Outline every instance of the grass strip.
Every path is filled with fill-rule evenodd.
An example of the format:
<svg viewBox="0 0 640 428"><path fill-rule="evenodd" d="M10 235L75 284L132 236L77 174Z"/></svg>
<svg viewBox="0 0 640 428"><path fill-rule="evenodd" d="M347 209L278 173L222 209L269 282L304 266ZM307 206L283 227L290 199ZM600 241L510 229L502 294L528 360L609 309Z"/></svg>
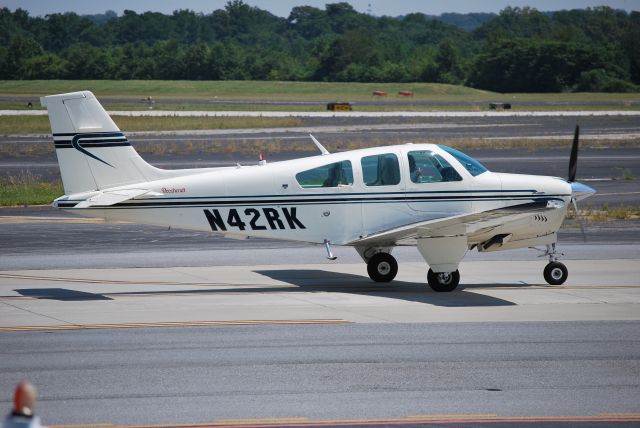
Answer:
<svg viewBox="0 0 640 428"><path fill-rule="evenodd" d="M614 220L640 220L640 206L630 206L622 204L615 206L609 206L608 204L598 207L588 206L584 208L581 207L577 215L574 210L568 210L567 219L574 220L583 220L589 222L600 222Z"/></svg>
<svg viewBox="0 0 640 428"><path fill-rule="evenodd" d="M631 103L640 101L640 93L513 93L505 94L475 89L458 85L416 82L406 83L307 82L259 81L206 81L118 80L5 80L0 82L0 94L6 96L31 96L39 106L38 97L52 94L85 90L90 90L98 97L117 97L140 101L148 97L159 98L163 97L179 99L191 98L200 99L244 99L306 101L350 101L354 102L375 100L394 101L398 100L433 101L485 101L517 103L522 102L599 102ZM383 91L389 95L382 97L375 97L371 94L375 91ZM400 96L399 91L413 91L413 97Z"/></svg>
<svg viewBox="0 0 640 428"><path fill-rule="evenodd" d="M122 81L112 80L0 80L0 93L5 95L28 96L38 97L58 93L89 90L99 97L109 96L143 100L149 97L193 98L204 99L270 99L300 101L318 100L341 101L358 101L374 99L373 91L387 92L389 96L376 98L388 99L392 98L407 99L397 94L401 91L413 91L415 99L446 99L450 97L487 96L495 93L456 85L429 83L364 83L342 82L296 82L274 81L186 81L132 80Z"/></svg>
<svg viewBox="0 0 640 428"><path fill-rule="evenodd" d="M30 172L24 172L17 175L13 175L0 179L0 206L21 206L50 204L55 199L64 194L62 184L59 180L54 182L42 181Z"/></svg>

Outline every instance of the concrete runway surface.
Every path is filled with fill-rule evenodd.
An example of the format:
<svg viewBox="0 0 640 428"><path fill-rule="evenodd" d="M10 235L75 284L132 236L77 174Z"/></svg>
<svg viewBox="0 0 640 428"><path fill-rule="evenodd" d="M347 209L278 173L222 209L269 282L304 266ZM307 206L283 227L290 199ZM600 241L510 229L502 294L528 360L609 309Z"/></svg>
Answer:
<svg viewBox="0 0 640 428"><path fill-rule="evenodd" d="M154 252L149 246L138 259L161 257L163 265L154 267L78 268L77 261L102 251L106 260L119 251L122 260L135 257L135 242L141 242L139 232L125 229L133 245L88 243L75 249L65 244L38 251L39 241L27 239L22 257L36 259L58 255L71 261L68 268L6 269L0 270L0 390L9 391L20 379L29 379L41 388L41 401L37 410L50 425L161 425L196 424L200 426L456 426L636 426L640 421L640 285L638 274L640 253L637 241L618 247L602 238L603 244L571 244L579 256L566 262L571 274L566 285L554 287L543 284L541 270L545 261L504 252L499 259L463 261L461 287L454 293L436 294L426 286L426 265L402 248L399 277L392 284L373 284L366 276L364 264L342 253L338 262L321 262L321 248L261 242L256 251L244 240L229 251L221 240L207 252L212 265L184 267L170 259L186 250L188 239L173 249L167 241ZM72 234L77 222L59 222L55 235ZM36 232L50 222L27 223ZM228 251L235 257L235 265L224 263ZM254 264L253 252L269 263ZM23 229L3 229L3 238ZM11 250L1 246L4 260ZM9 406L8 394L0 405Z"/></svg>

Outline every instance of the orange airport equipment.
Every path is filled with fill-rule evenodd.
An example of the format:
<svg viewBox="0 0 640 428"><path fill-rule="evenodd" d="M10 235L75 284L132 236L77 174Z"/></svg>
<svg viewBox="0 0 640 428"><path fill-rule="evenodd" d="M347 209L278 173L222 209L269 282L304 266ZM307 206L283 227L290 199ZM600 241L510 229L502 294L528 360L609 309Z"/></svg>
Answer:
<svg viewBox="0 0 640 428"><path fill-rule="evenodd" d="M348 102L331 102L327 104L327 110L332 111L352 111L352 105Z"/></svg>

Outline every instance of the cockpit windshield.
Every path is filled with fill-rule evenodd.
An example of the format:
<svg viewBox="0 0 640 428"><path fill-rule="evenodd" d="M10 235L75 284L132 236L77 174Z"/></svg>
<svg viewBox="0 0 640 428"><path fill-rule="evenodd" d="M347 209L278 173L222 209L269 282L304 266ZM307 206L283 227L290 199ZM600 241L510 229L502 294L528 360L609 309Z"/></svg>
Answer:
<svg viewBox="0 0 640 428"><path fill-rule="evenodd" d="M457 150L443 145L438 146L454 157L472 176L476 176L488 171L481 163L467 155Z"/></svg>

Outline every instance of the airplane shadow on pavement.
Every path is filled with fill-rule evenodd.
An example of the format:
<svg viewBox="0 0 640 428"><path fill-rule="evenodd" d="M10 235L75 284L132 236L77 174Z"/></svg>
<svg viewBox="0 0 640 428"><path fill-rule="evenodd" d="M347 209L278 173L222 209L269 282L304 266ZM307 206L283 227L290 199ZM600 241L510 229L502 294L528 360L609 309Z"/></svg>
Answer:
<svg viewBox="0 0 640 428"><path fill-rule="evenodd" d="M16 289L15 291L26 297L30 297L36 299L40 299L64 301L85 301L108 300L113 300L113 299L104 295L96 293L92 293L69 289L59 288L34 288L32 289Z"/></svg>
<svg viewBox="0 0 640 428"><path fill-rule="evenodd" d="M154 291L124 291L105 293L93 293L63 288L46 288L14 289L17 293L29 298L63 301L88 301L111 300L119 296L140 297L169 294L178 296L183 295L210 295L230 293L248 293L329 292L380 297L422 303L444 307L470 307L515 306L513 302L469 291L467 289L478 287L488 288L513 287L513 284L461 284L456 291L449 293L437 293L431 290L426 282L420 283L401 281L394 281L390 283L375 283L364 276L316 269L301 269L299 270L255 270L254 272L274 280L291 285L241 286L220 288L220 284L197 284L195 289L160 290ZM519 288L527 285L518 285Z"/></svg>
<svg viewBox="0 0 640 428"><path fill-rule="evenodd" d="M513 302L463 290L467 285L461 284L456 291L449 293L437 293L431 290L426 282L426 275L424 283L418 283L402 281L394 281L390 283L376 283L364 276L314 269L303 269L299 270L258 270L254 272L278 281L289 283L298 287L289 291L321 291L373 296L430 304L435 306L454 307L514 306ZM502 286L496 283L497 287Z"/></svg>

